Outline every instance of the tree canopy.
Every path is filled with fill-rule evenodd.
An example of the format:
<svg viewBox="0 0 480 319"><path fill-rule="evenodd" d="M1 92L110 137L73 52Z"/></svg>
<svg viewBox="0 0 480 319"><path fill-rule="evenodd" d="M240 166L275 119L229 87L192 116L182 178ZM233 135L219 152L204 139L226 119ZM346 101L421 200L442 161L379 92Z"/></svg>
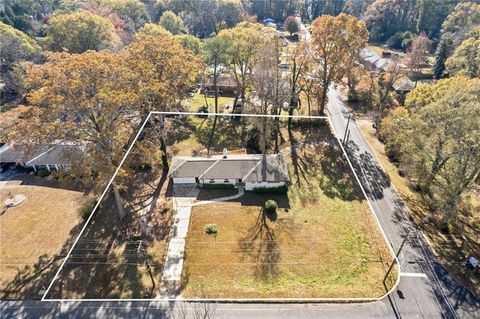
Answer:
<svg viewBox="0 0 480 319"><path fill-rule="evenodd" d="M290 16L286 18L284 25L285 30L289 32L290 34L291 35L298 32L300 27L299 22L297 18L292 16Z"/></svg>
<svg viewBox="0 0 480 319"><path fill-rule="evenodd" d="M448 58L446 62L446 66L448 74L456 76L480 77L480 24L470 32L468 37L462 42L460 46L456 48L452 56Z"/></svg>
<svg viewBox="0 0 480 319"><path fill-rule="evenodd" d="M4 23L0 22L0 104L2 104L8 100L15 97L22 89L20 72L19 63L25 60L29 60L39 53L40 49L36 42L26 34Z"/></svg>
<svg viewBox="0 0 480 319"><path fill-rule="evenodd" d="M170 32L175 35L182 33L184 31L184 27L182 19L175 14L174 12L170 11L165 11L160 18L159 23L160 27L161 26Z"/></svg>
<svg viewBox="0 0 480 319"><path fill-rule="evenodd" d="M95 15L87 11L83 11L62 15L57 15L51 18L49 22L47 34L45 41L48 48L53 51L67 51L73 53L80 53L89 50L98 50L112 48L119 44L120 40L116 33L112 24L108 19Z"/></svg>
<svg viewBox="0 0 480 319"><path fill-rule="evenodd" d="M319 107L319 113L323 115L327 99L327 95L328 89L332 82L341 80L348 70L345 69L350 65L349 61L359 54L360 50L365 47L368 40L368 32L366 28L365 23L350 15L345 14L341 14L337 17L329 16L323 16L313 21L312 40L313 58L318 66L314 72L314 77L318 80L318 84L321 88L320 93L317 98Z"/></svg>
<svg viewBox="0 0 480 319"><path fill-rule="evenodd" d="M405 104L407 109L394 110L383 122L381 131L386 140L387 151L398 154L401 168L420 189L426 204L439 214L447 222L455 218L462 197L470 188L480 169L480 104L478 98L480 94L480 79L471 79L458 77L442 80L433 85L429 84L420 85L408 95Z"/></svg>

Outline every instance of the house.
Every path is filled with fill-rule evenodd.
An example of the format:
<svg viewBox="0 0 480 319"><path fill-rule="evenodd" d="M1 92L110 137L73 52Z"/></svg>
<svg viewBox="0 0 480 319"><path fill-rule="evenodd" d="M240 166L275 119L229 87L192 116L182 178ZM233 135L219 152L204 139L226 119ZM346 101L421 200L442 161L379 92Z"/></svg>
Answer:
<svg viewBox="0 0 480 319"><path fill-rule="evenodd" d="M236 95L237 91L237 83L235 79L233 77L229 76L219 76L217 79L217 85L218 91L220 95ZM214 84L213 77L209 77L205 82L203 85L201 92L204 93L212 93L212 95L215 91L215 87Z"/></svg>
<svg viewBox="0 0 480 319"><path fill-rule="evenodd" d="M416 86L416 84L406 76L403 76L393 83L393 87L397 94L404 95L408 93L413 90Z"/></svg>
<svg viewBox="0 0 480 319"><path fill-rule="evenodd" d="M196 184L201 186L205 184L221 184L225 185L229 184L235 187L245 187L246 190L252 190L256 188L277 188L288 184L290 180L286 163L282 155L278 154L272 155L253 154L235 155L227 155L225 150L224 155L214 156L206 158L202 157L174 157L168 175L175 184Z"/></svg>
<svg viewBox="0 0 480 319"><path fill-rule="evenodd" d="M32 168L35 172L39 169L45 169L49 171L53 169L58 170L62 168L68 169L71 166L74 159L79 159L84 153L80 147L71 143L62 142L52 145L47 145L47 144L34 147L28 152L22 147L12 143L3 145L0 149L0 164L5 165L19 165L28 168Z"/></svg>

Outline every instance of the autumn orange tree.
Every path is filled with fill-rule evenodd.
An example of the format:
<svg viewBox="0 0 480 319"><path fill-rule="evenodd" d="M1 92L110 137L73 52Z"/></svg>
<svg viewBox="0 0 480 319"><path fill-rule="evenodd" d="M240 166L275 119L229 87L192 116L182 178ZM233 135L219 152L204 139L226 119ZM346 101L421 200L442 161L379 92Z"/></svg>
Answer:
<svg viewBox="0 0 480 319"><path fill-rule="evenodd" d="M124 148L132 132L131 120L136 115L133 107L138 99L138 95L131 84L135 80L134 75L113 53L88 51L82 54L52 53L48 55L48 61L42 65L34 66L27 74L27 83L32 89L28 97L31 106L24 118L13 131L15 136L11 139L30 148L35 145L56 144L63 141L72 142L84 149L86 156L79 158L73 158L72 176L76 177L88 187L96 185L101 188L118 166L124 153ZM125 217L118 187L114 182L113 187L120 219Z"/></svg>
<svg viewBox="0 0 480 319"><path fill-rule="evenodd" d="M138 94L137 110L141 113L142 118L146 118L151 111L178 111L182 110L182 102L186 97L189 89L194 86L204 66L200 58L194 56L190 50L186 49L177 41L172 37L158 37L145 35L138 41L133 43L124 50L121 54L125 62L135 75L136 79L136 94ZM163 153L162 160L164 173L168 172L167 144L166 144L164 134L160 134L160 146ZM161 119L159 129L162 130L165 122Z"/></svg>
<svg viewBox="0 0 480 319"><path fill-rule="evenodd" d="M319 107L319 113L323 115L327 99L328 87L335 81L339 81L349 72L352 62L359 52L366 44L368 40L368 32L363 22L350 15L345 14L341 14L335 17L326 15L318 18L313 22L312 39L312 55L317 67L313 68L313 76L317 79L319 87L317 99Z"/></svg>
<svg viewBox="0 0 480 319"><path fill-rule="evenodd" d="M82 54L50 53L46 63L34 67L27 73L27 83L31 90L28 99L31 106L23 118L12 131L14 135L10 139L29 148L36 145L55 144L64 141L74 143L83 149L88 156L71 159L73 163L71 174L88 187L97 185L99 190L112 175L125 153L125 149L133 141L132 137L150 111L164 111L179 110L181 101L185 95L188 88L192 86L202 63L172 38L163 38L146 36L119 53L88 51ZM121 186L116 180L112 185L119 213L121 219L125 217L122 201L120 195ZM163 170L168 170L165 141L161 139L161 149L164 154Z"/></svg>

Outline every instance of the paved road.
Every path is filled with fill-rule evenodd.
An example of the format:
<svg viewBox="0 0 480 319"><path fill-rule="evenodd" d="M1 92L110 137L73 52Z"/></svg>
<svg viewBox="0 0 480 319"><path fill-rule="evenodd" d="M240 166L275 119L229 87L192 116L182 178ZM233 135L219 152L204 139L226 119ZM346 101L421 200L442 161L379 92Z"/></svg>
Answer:
<svg viewBox="0 0 480 319"><path fill-rule="evenodd" d="M480 318L480 301L462 287L456 284L440 265L422 236L412 225L406 217L405 209L387 176L380 167L372 152L355 124L351 122L349 127L350 131L350 137L347 149L351 161L369 197L376 214L385 232L395 251L399 250L400 246L405 238L405 244L399 256L402 273L413 274L409 276L402 276L397 291L392 294L388 300L393 312L400 318L408 317L431 318ZM348 115L337 91L332 88L329 93L329 100L328 111L335 130L340 137L344 136Z"/></svg>
<svg viewBox="0 0 480 319"><path fill-rule="evenodd" d="M480 318L480 301L455 283L438 263L422 238L410 224L406 218L404 209L396 193L378 164L355 124L351 122L351 129L349 149L353 164L370 198L376 214L395 250L398 250L404 239L406 233L411 230L399 257L403 272L408 274L402 277L398 288L390 297L378 302L358 304L220 304L216 307L213 318L276 318L280 319L323 318ZM197 305L157 301L153 302L71 302L1 301L2 318L105 318L109 317L134 318L190 318L202 312ZM330 90L328 110L336 131L342 136L346 126L347 116L344 106L335 90Z"/></svg>

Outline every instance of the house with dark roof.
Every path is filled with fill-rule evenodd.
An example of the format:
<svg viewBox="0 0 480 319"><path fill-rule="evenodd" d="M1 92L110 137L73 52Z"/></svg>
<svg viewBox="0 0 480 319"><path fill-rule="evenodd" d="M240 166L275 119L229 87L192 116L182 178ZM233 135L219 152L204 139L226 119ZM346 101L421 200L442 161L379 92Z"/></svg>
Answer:
<svg viewBox="0 0 480 319"><path fill-rule="evenodd" d="M196 184L201 186L205 184L230 184L236 187L243 187L247 190L252 190L255 188L277 188L288 184L290 180L286 162L281 154L269 155L256 154L234 155L227 156L225 151L223 156L201 157L174 157L172 161L168 175L175 184Z"/></svg>

